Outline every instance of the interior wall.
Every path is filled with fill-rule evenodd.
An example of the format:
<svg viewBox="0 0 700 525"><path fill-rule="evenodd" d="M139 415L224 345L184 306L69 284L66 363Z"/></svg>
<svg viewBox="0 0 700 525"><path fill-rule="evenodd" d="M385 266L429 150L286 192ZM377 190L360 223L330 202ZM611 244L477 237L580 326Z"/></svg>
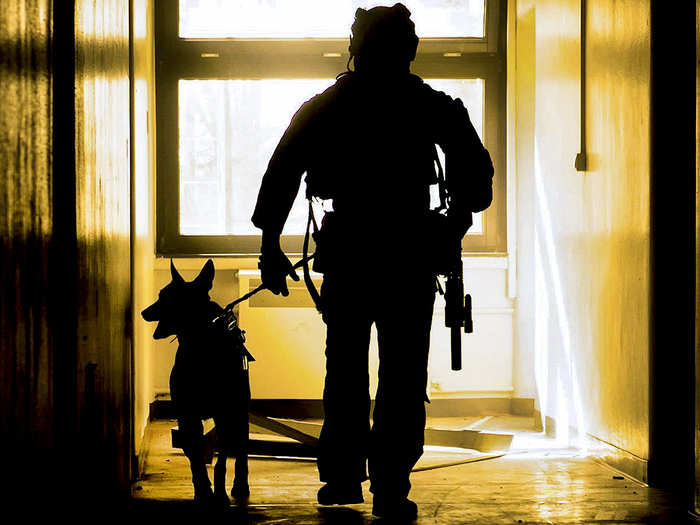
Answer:
<svg viewBox="0 0 700 525"><path fill-rule="evenodd" d="M649 452L649 402L650 182L649 1L605 1L589 3L584 40L587 72L585 82L588 171L575 171L573 163L580 147L581 0L526 0L517 2L517 69L519 260L518 345L533 345L539 408L544 416L556 420L560 438L566 439L571 426L623 450L640 468L638 475L643 477ZM522 293L529 282L531 294Z"/></svg>
<svg viewBox="0 0 700 525"><path fill-rule="evenodd" d="M517 281L517 292L515 316L515 344L516 356L514 373L516 391L535 399L539 398L537 386L543 382L537 376L538 370L535 366L535 310L534 249L535 200L534 177L535 82L536 75L535 44L535 0L514 0L509 7L509 17L516 18L514 33L509 41L509 60L516 61L508 80L510 92L516 100L510 104L514 111L508 117L515 129L515 136L509 148L515 148L514 177L517 181L516 189Z"/></svg>
<svg viewBox="0 0 700 525"><path fill-rule="evenodd" d="M75 0L75 107L76 187L75 196L77 253L77 381L80 430L86 458L84 477L96 485L120 491L128 487L131 455L131 348L132 334L130 242L130 125L129 50L129 0Z"/></svg>
<svg viewBox="0 0 700 525"><path fill-rule="evenodd" d="M588 290L596 307L585 313L594 317L595 328L587 373L590 378L582 387L597 394L589 400L600 404L591 421L591 430L594 435L641 458L648 458L649 422L649 330L650 262L649 229L650 220L649 111L650 105L649 74L650 60L649 1L610 2L590 2L588 15L586 95L587 99L586 128L589 141L589 170L585 175L585 194L590 205L586 211L590 243L588 263L598 277Z"/></svg>
<svg viewBox="0 0 700 525"><path fill-rule="evenodd" d="M154 222L155 160L155 72L154 53L153 0L132 0L132 84L131 88L132 104L132 223L131 227L133 279L132 289L134 337L134 449L140 460L143 453L145 429L148 421L150 404L154 397L153 381L152 328L141 319L140 311L154 300L155 226Z"/></svg>
<svg viewBox="0 0 700 525"><path fill-rule="evenodd" d="M52 206L52 94L50 53L51 31L51 3L47 0L6 0L0 11L0 149L0 281L3 285L0 301L0 415L0 441L13 444L12 456L27 457L21 450L49 450L53 441L53 355L49 329L49 277L50 251L53 229Z"/></svg>
<svg viewBox="0 0 700 525"><path fill-rule="evenodd" d="M27 484L19 481L29 476L35 484L37 473L48 488L47 501L74 489L80 475L82 497L124 495L129 479L130 364L129 155L128 2L118 0L62 2L8 0L0 11L0 232L2 237L0 263L3 291L0 300L0 432L3 444L10 444L6 471L23 498Z"/></svg>

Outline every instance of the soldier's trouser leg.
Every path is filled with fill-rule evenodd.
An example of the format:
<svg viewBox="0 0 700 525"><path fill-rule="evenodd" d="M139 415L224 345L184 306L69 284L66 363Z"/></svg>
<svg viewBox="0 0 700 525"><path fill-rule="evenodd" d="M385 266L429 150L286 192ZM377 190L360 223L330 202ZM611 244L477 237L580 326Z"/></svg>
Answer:
<svg viewBox="0 0 700 525"><path fill-rule="evenodd" d="M369 433L370 401L369 390L368 355L371 323L365 307L352 299L358 296L357 284L347 283L342 275L337 281L326 275L321 292L324 303L324 320L327 325L326 356L326 374L323 398L325 417L320 437L318 464L320 480L327 483L338 483L347 484L358 483L367 479L366 466Z"/></svg>
<svg viewBox="0 0 700 525"><path fill-rule="evenodd" d="M435 290L434 275L418 275L405 282L406 289L393 291L394 300L378 314L377 323L379 350L379 380L373 416L373 426L371 432L369 458L370 491L386 500L406 498L410 490L409 474L423 452L425 419L425 407L429 342Z"/></svg>

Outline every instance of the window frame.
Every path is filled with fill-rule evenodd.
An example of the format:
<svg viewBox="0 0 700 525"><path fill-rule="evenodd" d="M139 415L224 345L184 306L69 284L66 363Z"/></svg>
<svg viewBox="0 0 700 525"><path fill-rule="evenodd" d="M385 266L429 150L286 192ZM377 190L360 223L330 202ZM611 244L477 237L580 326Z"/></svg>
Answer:
<svg viewBox="0 0 700 525"><path fill-rule="evenodd" d="M346 70L349 38L295 39L179 38L179 0L155 0L157 151L156 160L156 254L160 256L198 256L219 255L249 257L260 254L260 235L182 235L179 230L180 200L178 83L182 79L328 78L330 83L338 73ZM500 255L506 252L505 95L505 0L486 0L485 38L422 38L411 71L425 79L438 78L458 79L479 78L484 79L484 144L491 154L495 170L493 203L484 213L482 234L464 236L463 252L487 255ZM300 254L304 235L284 235L281 239L282 247L288 254ZM444 53L461 54L446 57ZM359 247L347 247L352 252Z"/></svg>

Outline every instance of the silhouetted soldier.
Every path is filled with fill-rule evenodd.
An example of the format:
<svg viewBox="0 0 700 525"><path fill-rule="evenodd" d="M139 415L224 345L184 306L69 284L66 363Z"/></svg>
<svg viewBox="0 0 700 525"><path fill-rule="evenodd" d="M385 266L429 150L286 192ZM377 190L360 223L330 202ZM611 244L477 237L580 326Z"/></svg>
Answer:
<svg viewBox="0 0 700 525"><path fill-rule="evenodd" d="M408 11L401 3L390 7L357 10L349 49L356 71L341 74L334 85L305 103L296 113L274 153L262 182L252 222L263 231L260 266L263 282L273 293L287 295L286 276L299 279L280 247L280 235L306 171L307 195L332 200L334 212L325 215L314 268L324 273L320 304L327 330L324 399L325 418L321 435L318 468L323 486L317 495L320 504L346 504L363 502L361 482L366 480L368 463L374 515L413 518L417 512L416 504L407 499L410 488L409 474L423 452L429 339L436 285L434 251L436 238L462 239L471 223L471 213L488 207L492 197L492 165L461 101L434 90L409 71L419 43ZM445 151L447 184L451 201L449 217L439 233L431 226L429 185L436 183L435 143ZM371 324L377 327L379 350L379 377L371 431L368 360Z"/></svg>

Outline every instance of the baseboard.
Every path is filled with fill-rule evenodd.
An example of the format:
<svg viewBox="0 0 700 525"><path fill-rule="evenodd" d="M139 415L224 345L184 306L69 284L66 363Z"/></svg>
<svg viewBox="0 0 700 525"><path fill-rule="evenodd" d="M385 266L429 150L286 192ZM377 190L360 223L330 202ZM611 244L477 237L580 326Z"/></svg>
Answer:
<svg viewBox="0 0 700 525"><path fill-rule="evenodd" d="M534 410L533 416L535 421L535 429L539 432L545 432L546 435L550 437L554 436L556 433L556 423L554 419L549 416L545 416L538 410Z"/></svg>
<svg viewBox="0 0 700 525"><path fill-rule="evenodd" d="M648 484L648 460L635 455L590 433L586 433L587 438L591 439L601 452L597 457L603 462L614 469L639 482L644 484ZM535 419L539 426L548 436L552 436L556 435L556 428L557 424L555 419L546 415L543 417L540 411L535 410L534 415ZM570 427L569 431L571 435L579 435L577 427Z"/></svg>
<svg viewBox="0 0 700 525"><path fill-rule="evenodd" d="M510 413L514 415L523 416L534 416L535 412L534 405L534 398L511 398L510 409Z"/></svg>
<svg viewBox="0 0 700 525"><path fill-rule="evenodd" d="M149 422L146 424L140 446L135 459L135 479L140 479L145 471L146 462L151 449L152 438L150 430L150 415L149 418Z"/></svg>
<svg viewBox="0 0 700 525"><path fill-rule="evenodd" d="M526 398L445 398L433 399L426 407L427 417L456 417L498 415L534 416L534 400ZM322 399L252 399L251 404L251 410L264 414L270 417L301 419L323 419L324 415ZM170 399L162 398L151 403L150 411L151 419L174 419L175 415Z"/></svg>
<svg viewBox="0 0 700 525"><path fill-rule="evenodd" d="M448 417L471 416L507 415L534 416L534 399L503 397L482 397L444 398L433 398L426 407L427 417Z"/></svg>
<svg viewBox="0 0 700 525"><path fill-rule="evenodd" d="M324 419L323 401L319 399L253 399L251 402L251 410L271 417L297 419Z"/></svg>
<svg viewBox="0 0 700 525"><path fill-rule="evenodd" d="M588 436L601 446L603 453L597 457L601 460L613 468L641 483L648 484L648 461L614 445L588 433Z"/></svg>

